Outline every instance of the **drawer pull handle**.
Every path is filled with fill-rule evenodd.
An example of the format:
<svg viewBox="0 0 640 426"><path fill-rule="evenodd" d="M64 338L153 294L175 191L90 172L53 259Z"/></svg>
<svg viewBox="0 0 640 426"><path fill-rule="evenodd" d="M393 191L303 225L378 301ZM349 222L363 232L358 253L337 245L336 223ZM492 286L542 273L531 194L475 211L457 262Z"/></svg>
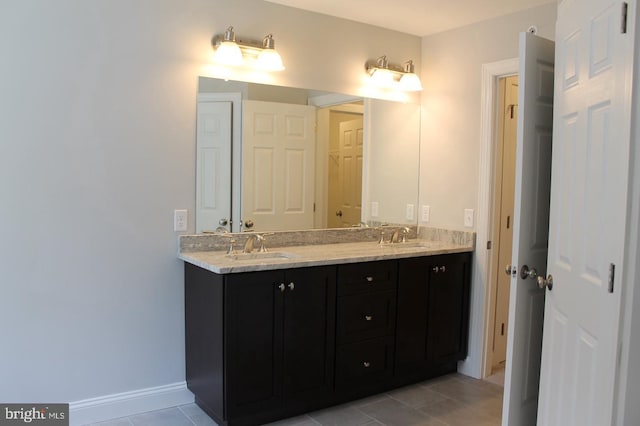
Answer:
<svg viewBox="0 0 640 426"><path fill-rule="evenodd" d="M372 321L373 317L370 315L365 315L366 322L367 321Z"/></svg>
<svg viewBox="0 0 640 426"><path fill-rule="evenodd" d="M285 284L283 283L281 283L278 287L282 293L283 291L284 293L285 288Z"/></svg>
<svg viewBox="0 0 640 426"><path fill-rule="evenodd" d="M363 364L365 368L369 368L371 365L371 363L366 361Z"/></svg>
<svg viewBox="0 0 640 426"><path fill-rule="evenodd" d="M295 285L292 281L291 284L290 282L288 286L289 288L289 289L293 291L295 287Z"/></svg>
<svg viewBox="0 0 640 426"><path fill-rule="evenodd" d="M366 276L366 281L369 282L373 282L374 280L375 279L371 276Z"/></svg>

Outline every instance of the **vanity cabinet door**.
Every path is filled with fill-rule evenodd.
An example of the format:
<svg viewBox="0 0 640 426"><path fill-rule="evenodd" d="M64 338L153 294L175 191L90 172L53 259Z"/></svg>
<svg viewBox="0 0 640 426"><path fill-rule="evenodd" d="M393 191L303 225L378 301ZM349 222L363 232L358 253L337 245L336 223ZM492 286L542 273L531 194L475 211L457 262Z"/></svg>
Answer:
<svg viewBox="0 0 640 426"><path fill-rule="evenodd" d="M429 266L429 284L427 328L427 358L429 363L436 365L464 359L467 353L469 317L470 275L470 255L468 253L434 257Z"/></svg>
<svg viewBox="0 0 640 426"><path fill-rule="evenodd" d="M444 365L466 358L468 334L470 278L470 253L456 254L404 259L399 262L398 295L398 314L397 318L395 371L400 379L425 378L437 372Z"/></svg>
<svg viewBox="0 0 640 426"><path fill-rule="evenodd" d="M334 266L287 270L285 276L285 284L283 312L284 329L283 336L283 377L285 406L295 406L311 402L315 403L329 399L333 391L335 342L336 270Z"/></svg>
<svg viewBox="0 0 640 426"><path fill-rule="evenodd" d="M284 273L280 271L265 271L225 275L225 289L226 309L225 313L226 331L226 419L242 417L275 409L282 403L282 347L283 295L278 286L284 282Z"/></svg>
<svg viewBox="0 0 640 426"><path fill-rule="evenodd" d="M230 274L226 276L227 382L227 419L234 419L272 412L291 410L301 406L310 407L330 399L333 389L335 338L335 266Z"/></svg>

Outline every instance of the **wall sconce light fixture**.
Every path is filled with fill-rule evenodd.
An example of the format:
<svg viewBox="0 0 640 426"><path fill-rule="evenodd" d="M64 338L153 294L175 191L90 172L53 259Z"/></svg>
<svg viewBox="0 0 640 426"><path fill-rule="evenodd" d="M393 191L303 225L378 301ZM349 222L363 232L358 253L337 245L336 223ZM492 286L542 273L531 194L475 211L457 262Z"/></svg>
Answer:
<svg viewBox="0 0 640 426"><path fill-rule="evenodd" d="M374 61L369 61L365 64L365 68L370 77L371 81L377 86L384 88L392 88L407 91L419 91L423 90L420 79L415 72L415 67L412 60L407 61L404 67L390 65L385 54Z"/></svg>
<svg viewBox="0 0 640 426"><path fill-rule="evenodd" d="M231 26L227 28L224 34L220 34L213 37L212 44L214 50L213 61L220 64L230 66L248 66L263 71L280 71L285 69L281 57L275 49L275 42L271 33L266 35L262 41L250 41L236 40L235 34Z"/></svg>

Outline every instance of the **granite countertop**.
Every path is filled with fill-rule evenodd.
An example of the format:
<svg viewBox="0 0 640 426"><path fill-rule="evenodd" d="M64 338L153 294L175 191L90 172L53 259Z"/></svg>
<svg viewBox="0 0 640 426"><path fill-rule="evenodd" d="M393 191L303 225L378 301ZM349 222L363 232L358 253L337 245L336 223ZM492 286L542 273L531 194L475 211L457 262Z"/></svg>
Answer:
<svg viewBox="0 0 640 426"><path fill-rule="evenodd" d="M411 239L404 243L385 243L381 245L373 241L280 247L270 249L265 253L256 253L244 254L239 251L233 257L222 251L202 251L180 252L177 256L184 261L220 274L306 267L311 266L330 265L404 258L466 252L474 251L474 243L464 244L447 241L439 241L416 239Z"/></svg>

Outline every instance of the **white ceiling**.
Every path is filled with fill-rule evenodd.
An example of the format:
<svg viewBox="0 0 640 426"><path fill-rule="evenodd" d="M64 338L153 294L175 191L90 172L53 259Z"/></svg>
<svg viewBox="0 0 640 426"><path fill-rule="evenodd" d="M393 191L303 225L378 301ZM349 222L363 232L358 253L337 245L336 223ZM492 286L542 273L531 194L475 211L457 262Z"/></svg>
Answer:
<svg viewBox="0 0 640 426"><path fill-rule="evenodd" d="M393 1L385 0L265 0L270 2L369 24L419 36L423 36L440 32L523 10L540 5L555 2L555 0L397 0Z"/></svg>

